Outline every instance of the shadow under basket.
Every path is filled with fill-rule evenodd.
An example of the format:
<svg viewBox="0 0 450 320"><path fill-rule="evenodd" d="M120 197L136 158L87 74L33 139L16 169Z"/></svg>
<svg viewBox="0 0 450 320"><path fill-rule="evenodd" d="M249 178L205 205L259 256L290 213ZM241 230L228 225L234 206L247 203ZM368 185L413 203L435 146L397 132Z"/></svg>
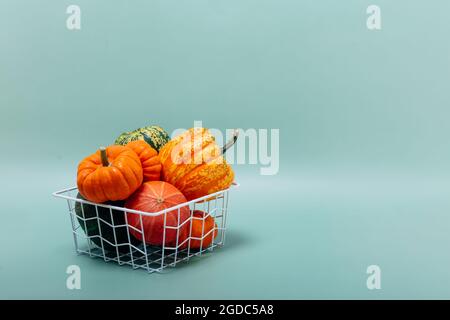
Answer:
<svg viewBox="0 0 450 320"><path fill-rule="evenodd" d="M128 265L135 269L143 269L150 273L155 271L159 272L168 267L175 267L179 262L187 261L191 258L211 251L225 244L226 220L228 208L230 191L239 185L234 182L230 188L153 213L127 209L123 207L123 202L112 202L99 204L88 201L80 196L76 187L66 189L52 193L56 197L61 198L67 201L75 248L77 254L83 254L95 258L101 258L106 262L113 261L121 265ZM167 232L176 233L176 242L168 244L164 239L161 245L157 246L146 244L143 240L139 240L132 235L138 233L141 239L145 238L145 232L142 222L139 228L129 225L127 219L130 214L138 215L141 223L144 216L163 216L163 239ZM192 231L192 220L203 220L201 236L193 236ZM178 224L172 225L166 224L168 214L178 214ZM215 224L214 229L205 231L204 225L209 217L214 218ZM189 208L190 215L188 219L180 222L180 210L184 208ZM189 236L179 238L181 228L188 228ZM193 214L199 210L204 212L203 217ZM195 242L195 246L190 244Z"/></svg>

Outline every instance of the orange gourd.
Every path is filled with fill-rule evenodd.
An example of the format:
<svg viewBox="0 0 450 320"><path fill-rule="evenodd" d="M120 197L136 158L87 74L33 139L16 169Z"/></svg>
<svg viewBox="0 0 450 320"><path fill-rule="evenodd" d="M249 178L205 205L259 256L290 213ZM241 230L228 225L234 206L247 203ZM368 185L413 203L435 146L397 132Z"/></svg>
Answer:
<svg viewBox="0 0 450 320"><path fill-rule="evenodd" d="M135 213L127 212L127 219L130 233L139 240L144 240L146 244L155 245L171 245L176 243L177 235L177 229L166 227L178 227L178 236L181 242L186 239L189 233L188 223L183 223L190 218L189 205L180 208L172 210L166 213L153 216L140 215ZM167 182L159 181L150 181L144 183L125 203L126 208L150 213L154 213L186 202L186 199L181 192Z"/></svg>
<svg viewBox="0 0 450 320"><path fill-rule="evenodd" d="M143 140L130 141L126 146L131 149L137 154L140 159L143 170L143 181L145 182L149 181L160 180L161 166L159 159L158 152L154 149L146 142Z"/></svg>
<svg viewBox="0 0 450 320"><path fill-rule="evenodd" d="M190 248L193 249L207 248L212 244L213 240L217 235L217 226L213 217L209 215L205 219L206 213L199 210L195 210L192 215L190 229L191 238L190 243ZM182 250L187 247L189 242L187 240L181 247ZM196 237L198 239L192 239Z"/></svg>
<svg viewBox="0 0 450 320"><path fill-rule="evenodd" d="M208 129L204 128L192 128L171 140L160 150L159 158L162 165L162 179L170 183L180 190L189 201L227 188L232 184L234 177L234 173L231 167L225 160L222 155L237 139L237 130L233 140L224 147L220 149L215 141L215 139Z"/></svg>
<svg viewBox="0 0 450 320"><path fill-rule="evenodd" d="M87 157L80 162L78 166L77 179L78 190L83 197L91 201L99 203L107 201L112 201L123 200L129 197L133 192L137 190L142 183L143 179L143 172L141 163L139 157L134 151L127 147L114 145L106 148L101 148L95 153Z"/></svg>

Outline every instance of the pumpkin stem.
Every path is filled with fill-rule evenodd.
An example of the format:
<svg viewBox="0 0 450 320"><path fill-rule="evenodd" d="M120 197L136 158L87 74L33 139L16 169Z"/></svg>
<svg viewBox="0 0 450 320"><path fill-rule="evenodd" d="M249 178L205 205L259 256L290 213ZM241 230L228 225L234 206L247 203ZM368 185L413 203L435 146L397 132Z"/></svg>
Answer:
<svg viewBox="0 0 450 320"><path fill-rule="evenodd" d="M107 157L106 148L104 147L100 147L100 153L101 157L102 165L106 167L109 166L109 162Z"/></svg>
<svg viewBox="0 0 450 320"><path fill-rule="evenodd" d="M233 135L231 139L222 147L222 155L232 146L233 146L237 139L239 134L239 130L237 129L235 129L233 133Z"/></svg>

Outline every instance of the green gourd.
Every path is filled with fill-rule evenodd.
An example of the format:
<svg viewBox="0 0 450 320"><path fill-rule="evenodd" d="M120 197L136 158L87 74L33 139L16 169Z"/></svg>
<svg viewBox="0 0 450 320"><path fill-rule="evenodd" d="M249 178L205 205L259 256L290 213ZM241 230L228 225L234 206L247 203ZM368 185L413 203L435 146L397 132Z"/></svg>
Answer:
<svg viewBox="0 0 450 320"><path fill-rule="evenodd" d="M85 233L95 245L101 248L103 243L103 247L105 251L116 252L116 245L119 253L126 253L130 252L130 246L127 244L130 243L136 247L142 243L130 234L128 234L128 229L126 224L124 211L117 210L113 210L103 207L97 206L97 211L96 210L94 205L76 202L75 207L75 214L76 212L78 222ZM124 201L117 201L113 202L107 202L102 204L120 207L124 207ZM85 200L79 193L76 198ZM101 241L99 229L101 232L101 237L109 242ZM97 212L98 210L98 216L100 219L97 218ZM112 220L111 217L111 210L112 212ZM114 228L115 230L115 238L114 235Z"/></svg>
<svg viewBox="0 0 450 320"><path fill-rule="evenodd" d="M152 126L148 126L144 127L128 132L124 132L113 142L117 145L125 145L132 141L139 140L143 140L149 144L152 148L159 152L160 148L162 148L170 139L170 137L166 131L159 126L154 125Z"/></svg>

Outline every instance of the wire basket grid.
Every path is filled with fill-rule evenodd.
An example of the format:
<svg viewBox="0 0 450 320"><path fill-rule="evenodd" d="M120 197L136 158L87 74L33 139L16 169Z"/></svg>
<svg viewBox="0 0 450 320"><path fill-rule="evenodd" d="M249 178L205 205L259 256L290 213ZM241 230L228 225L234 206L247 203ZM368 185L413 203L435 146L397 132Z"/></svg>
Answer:
<svg viewBox="0 0 450 320"><path fill-rule="evenodd" d="M101 258L106 262L113 261L121 265L128 265L135 269L143 269L150 273L159 272L168 267L174 267L179 263L201 255L225 244L226 222L230 190L238 186L236 182L230 188L153 213L125 208L120 206L94 203L78 197L78 189L74 187L55 192L53 196L67 200L75 249L77 254L87 255L93 258ZM160 245L151 245L146 242L145 226L144 220L149 218L162 219L162 240ZM193 220L202 221L201 236L193 236ZM216 225L205 233L206 219L212 217ZM128 222L131 217L134 221L138 218L139 223L137 227ZM188 210L188 217L183 220L182 214ZM203 213L200 217L193 214L199 210ZM174 241L167 241L172 237ZM191 245L195 242L196 246Z"/></svg>

